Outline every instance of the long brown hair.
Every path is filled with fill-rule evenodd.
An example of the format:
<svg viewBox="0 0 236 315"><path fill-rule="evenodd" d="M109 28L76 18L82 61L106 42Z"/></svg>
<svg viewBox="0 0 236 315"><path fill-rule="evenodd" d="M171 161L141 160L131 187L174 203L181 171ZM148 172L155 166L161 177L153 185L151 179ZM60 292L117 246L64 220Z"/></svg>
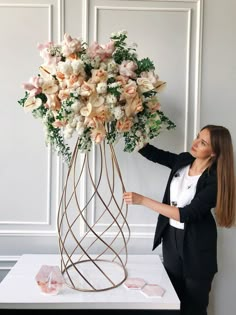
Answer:
<svg viewBox="0 0 236 315"><path fill-rule="evenodd" d="M209 131L210 135L212 149L215 155L212 160L212 163L217 162L217 201L215 209L216 220L219 226L229 228L235 224L236 214L235 207L236 203L235 198L236 198L235 189L235 177L234 162L233 147L232 142L231 135L228 129L222 126L212 125L207 125L201 129L206 129Z"/></svg>

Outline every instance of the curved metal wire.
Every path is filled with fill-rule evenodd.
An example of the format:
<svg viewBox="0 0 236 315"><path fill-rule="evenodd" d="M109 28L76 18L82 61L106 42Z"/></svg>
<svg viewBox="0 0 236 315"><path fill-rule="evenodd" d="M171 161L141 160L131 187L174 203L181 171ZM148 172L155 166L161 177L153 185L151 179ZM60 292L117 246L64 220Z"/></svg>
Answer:
<svg viewBox="0 0 236 315"><path fill-rule="evenodd" d="M130 229L127 220L128 210L128 206L124 204L123 195L125 188L118 162L113 146L104 142L95 146L100 149L96 160L97 173L93 174L90 164L90 157L93 152L88 152L84 154L83 160L78 148L78 140L73 152L59 206L57 222L61 260L61 269L67 285L75 290L93 292L106 290L114 288L122 284L127 279L127 272L126 267L128 256L128 251L127 247L130 237ZM87 193L85 206L81 206L81 193L84 183L83 178L86 178L87 185L86 189ZM92 205L95 205L97 217L94 221L89 213L94 210ZM98 205L103 209L97 209Z"/></svg>

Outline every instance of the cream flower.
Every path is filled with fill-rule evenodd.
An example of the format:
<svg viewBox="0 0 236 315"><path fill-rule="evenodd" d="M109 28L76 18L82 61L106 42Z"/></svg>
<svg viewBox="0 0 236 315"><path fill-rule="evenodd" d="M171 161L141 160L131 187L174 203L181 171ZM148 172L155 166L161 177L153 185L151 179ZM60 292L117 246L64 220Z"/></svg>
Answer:
<svg viewBox="0 0 236 315"><path fill-rule="evenodd" d="M47 95L51 94L55 94L58 90L58 86L55 81L56 80L50 79L52 80L48 80L43 83L42 88L42 92L46 94Z"/></svg>
<svg viewBox="0 0 236 315"><path fill-rule="evenodd" d="M148 78L142 77L140 78L138 78L137 81L138 87L141 93L144 93L150 91L154 89L154 85L152 83Z"/></svg>
<svg viewBox="0 0 236 315"><path fill-rule="evenodd" d="M50 94L52 95L48 95L47 100L46 106L52 110L55 111L59 110L61 107L61 103L57 95L55 94Z"/></svg>
<svg viewBox="0 0 236 315"><path fill-rule="evenodd" d="M154 70L149 70L151 71L141 72L140 76L142 77L140 78L146 78L154 85L152 86L156 86L156 85L159 79L158 75L154 73Z"/></svg>
<svg viewBox="0 0 236 315"><path fill-rule="evenodd" d="M124 111L120 108L122 107L118 106L113 108L113 112L115 119L120 120L124 115Z"/></svg>
<svg viewBox="0 0 236 315"><path fill-rule="evenodd" d="M98 94L105 94L107 91L107 83L105 82L101 82L97 84L96 90Z"/></svg>
<svg viewBox="0 0 236 315"><path fill-rule="evenodd" d="M86 106L82 107L80 111L81 115L87 117L92 113L93 107L91 103L88 103Z"/></svg>
<svg viewBox="0 0 236 315"><path fill-rule="evenodd" d="M71 62L71 66L74 74L79 75L77 74L82 74L84 77L85 73L84 66L85 66L83 61L81 60L76 60L78 59L74 60Z"/></svg>
<svg viewBox="0 0 236 315"><path fill-rule="evenodd" d="M76 100L71 106L71 110L72 109L74 113L79 113L80 109L82 105L80 101Z"/></svg>
<svg viewBox="0 0 236 315"><path fill-rule="evenodd" d="M70 90L68 89L61 89L59 92L58 97L62 100L68 99L70 95Z"/></svg>
<svg viewBox="0 0 236 315"><path fill-rule="evenodd" d="M42 105L42 100L39 98L37 98L33 96L31 97L30 97L25 101L24 108L25 112L28 112L38 108L38 107Z"/></svg>
<svg viewBox="0 0 236 315"><path fill-rule="evenodd" d="M111 94L107 94L106 99L106 103L110 105L115 105L117 102L117 97L115 95Z"/></svg>

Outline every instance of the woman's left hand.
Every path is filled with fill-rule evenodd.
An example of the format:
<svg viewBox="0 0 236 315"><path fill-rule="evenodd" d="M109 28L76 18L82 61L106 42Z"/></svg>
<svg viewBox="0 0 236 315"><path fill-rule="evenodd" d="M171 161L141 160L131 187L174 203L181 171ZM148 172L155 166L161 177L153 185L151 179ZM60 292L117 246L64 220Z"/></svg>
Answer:
<svg viewBox="0 0 236 315"><path fill-rule="evenodd" d="M142 203L143 198L144 196L134 192L124 192L123 197L124 201L125 199L126 204L134 204L141 205Z"/></svg>

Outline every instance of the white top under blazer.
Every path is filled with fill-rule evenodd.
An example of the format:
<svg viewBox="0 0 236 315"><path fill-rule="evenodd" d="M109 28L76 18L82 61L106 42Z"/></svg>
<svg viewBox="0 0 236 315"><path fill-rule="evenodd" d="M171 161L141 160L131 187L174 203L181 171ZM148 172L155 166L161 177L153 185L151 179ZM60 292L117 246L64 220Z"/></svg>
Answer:
<svg viewBox="0 0 236 315"><path fill-rule="evenodd" d="M196 188L198 180L201 175L201 174L195 176L191 176L189 175L189 171L190 165L189 165L185 167L184 167L177 172L173 178L170 185L170 199L171 205L178 207L183 207L189 204L193 198L196 192ZM169 221L170 225L176 228L180 229L184 229L184 223L182 223L173 219L169 219Z"/></svg>

